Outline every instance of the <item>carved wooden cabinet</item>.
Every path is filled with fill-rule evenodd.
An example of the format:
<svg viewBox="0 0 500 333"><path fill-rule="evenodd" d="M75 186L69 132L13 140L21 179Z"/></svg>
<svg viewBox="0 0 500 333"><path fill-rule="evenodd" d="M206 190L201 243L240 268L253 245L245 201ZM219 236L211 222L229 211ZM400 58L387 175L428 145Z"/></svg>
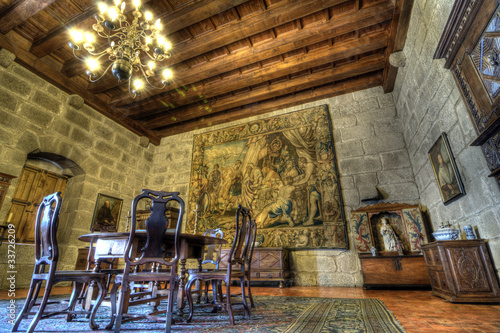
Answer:
<svg viewBox="0 0 500 333"><path fill-rule="evenodd" d="M278 281L280 288L291 283L289 265L289 249L279 247L273 248L264 248L256 247L254 250L252 261L251 277L252 281ZM227 268L227 256L229 252L229 249L222 249L220 265L221 270Z"/></svg>
<svg viewBox="0 0 500 333"><path fill-rule="evenodd" d="M374 256L366 254L359 254L364 282L363 288L368 289L373 287L380 288L403 287L416 288L429 288L431 284L424 259L422 255L392 255Z"/></svg>
<svg viewBox="0 0 500 333"><path fill-rule="evenodd" d="M441 297L450 302L500 302L500 291L499 286L486 245L484 240L458 240L456 241L439 241L427 244L422 246L427 267L429 273L433 291L433 295Z"/></svg>

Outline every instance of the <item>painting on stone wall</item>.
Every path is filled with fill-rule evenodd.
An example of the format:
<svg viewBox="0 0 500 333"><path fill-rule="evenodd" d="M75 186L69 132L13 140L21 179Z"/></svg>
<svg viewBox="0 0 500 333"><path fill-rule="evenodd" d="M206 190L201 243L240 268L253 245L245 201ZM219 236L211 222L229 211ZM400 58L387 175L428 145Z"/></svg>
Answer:
<svg viewBox="0 0 500 333"><path fill-rule="evenodd" d="M429 151L429 155L431 162L438 184L444 205L446 205L450 203L464 195L465 195L465 191L448 141L446 134L444 131Z"/></svg>
<svg viewBox="0 0 500 333"><path fill-rule="evenodd" d="M201 234L208 228L221 228L230 245L234 231L236 207L240 204L250 209L258 227L257 240L262 247L316 248L348 248L346 227L332 131L332 125L328 107L324 105L197 135L193 138L193 154L189 198L189 210L186 232Z"/></svg>
<svg viewBox="0 0 500 333"><path fill-rule="evenodd" d="M92 222L91 227L91 231L116 232L118 228L118 224L123 202L123 199L117 198L99 193L97 198Z"/></svg>

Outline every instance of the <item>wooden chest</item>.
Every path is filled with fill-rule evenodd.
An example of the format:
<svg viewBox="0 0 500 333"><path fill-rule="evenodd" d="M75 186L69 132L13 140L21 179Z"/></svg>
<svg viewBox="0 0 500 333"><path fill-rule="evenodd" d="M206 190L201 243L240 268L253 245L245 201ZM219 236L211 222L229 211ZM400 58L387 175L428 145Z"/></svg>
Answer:
<svg viewBox="0 0 500 333"><path fill-rule="evenodd" d="M251 277L252 281L278 281L281 289L285 285L291 285L289 265L289 250L285 248L266 248L256 247L254 250L252 261ZM229 249L222 249L220 268L223 269L227 268L226 262Z"/></svg>
<svg viewBox="0 0 500 333"><path fill-rule="evenodd" d="M439 241L427 244L422 246L428 271L430 276L433 291L433 295L441 297L450 302L500 302L500 291L499 286L487 248L484 240L456 240L454 241Z"/></svg>
<svg viewBox="0 0 500 333"><path fill-rule="evenodd" d="M364 282L364 289L375 287L430 287L430 280L427 271L424 259L422 255L392 255L374 256L366 254L359 254Z"/></svg>

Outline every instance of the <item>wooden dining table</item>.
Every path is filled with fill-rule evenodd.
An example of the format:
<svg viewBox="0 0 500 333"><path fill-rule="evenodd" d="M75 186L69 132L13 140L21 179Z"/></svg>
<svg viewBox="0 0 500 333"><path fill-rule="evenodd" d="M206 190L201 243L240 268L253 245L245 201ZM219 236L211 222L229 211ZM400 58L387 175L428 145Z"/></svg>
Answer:
<svg viewBox="0 0 500 333"><path fill-rule="evenodd" d="M186 263L187 259L197 259L199 263L199 268L201 268L201 261L203 256L204 246L212 244L227 244L226 240L214 237L181 233L180 235L179 254L180 262L179 279L179 288L177 298L177 315L182 316L183 314L185 294L184 288L187 277ZM129 232L99 232L81 235L78 239L84 242L90 243L89 253L95 246L95 255L94 253L95 264L94 271L100 271L103 261L123 258L124 253L129 237ZM131 251L136 251L141 248L145 244L147 235L145 230L136 230L135 235L135 243ZM175 232L167 230L164 235L165 252L173 251L173 244L175 236Z"/></svg>

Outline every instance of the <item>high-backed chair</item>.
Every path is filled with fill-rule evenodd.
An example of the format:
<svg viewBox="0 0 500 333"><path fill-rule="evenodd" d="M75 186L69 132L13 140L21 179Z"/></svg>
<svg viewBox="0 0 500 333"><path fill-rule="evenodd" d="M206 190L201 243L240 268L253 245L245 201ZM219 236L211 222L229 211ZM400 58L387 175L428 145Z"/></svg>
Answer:
<svg viewBox="0 0 500 333"><path fill-rule="evenodd" d="M219 282L225 282L226 288L226 295L230 295L230 287L232 279L239 279L242 293L242 301L246 318L250 317L250 311L245 298L245 265L244 254L249 244L249 237L247 225L249 221L250 215L249 210L239 205L236 214L235 234L232 246L227 257L227 270L193 272L190 274L185 286L185 293L187 297L189 308L189 314L187 321L191 320L193 316L193 299L190 291L194 282L198 280L205 281L212 281L214 292L220 288L214 286ZM234 325L234 318L231 301L231 297L226 297L226 303L222 303L222 297L219 293L218 297L214 296L214 306L222 306L226 308L229 318L230 325Z"/></svg>
<svg viewBox="0 0 500 333"><path fill-rule="evenodd" d="M214 271L219 269L219 264L221 256L221 250L222 244L210 244L205 247L203 258L199 260L199 267L196 269L191 269L187 271L190 274L197 272L205 272ZM201 285L204 285L204 302L208 304L208 284L201 281L200 286L190 292L198 294L198 304L201 297ZM212 237L223 238L223 231L219 228L214 229L206 229L202 235ZM213 292L214 298L216 293L214 289ZM209 263L211 267L206 268Z"/></svg>
<svg viewBox="0 0 500 333"><path fill-rule="evenodd" d="M146 296L132 300L130 296L134 283L149 283L164 282L168 291L168 299L166 315L166 326L165 331L170 333L172 321L174 293L178 285L177 265L180 258L180 234L182 218L184 213L184 201L178 196L179 192L166 192L143 189L141 194L134 198L131 209L132 217L130 233L124 256L125 267L122 273L115 276L115 282L111 290L112 322L116 317L115 332L120 332L122 322L149 318L157 314L157 311L144 315L128 314L123 310L129 306L153 302L157 301L156 295ZM151 212L145 223L147 238L146 244L138 246L136 235L136 212L139 201L146 198L151 200ZM173 202L178 202L179 210L173 244L168 244L168 248L165 248L164 236L168 226L168 221L166 215L167 206ZM134 268L147 264L156 267L160 265L167 268L138 271ZM118 308L116 308L118 287L121 286ZM173 251L167 255L166 251ZM112 324L107 327L111 329Z"/></svg>
<svg viewBox="0 0 500 333"><path fill-rule="evenodd" d="M58 218L62 200L61 197L61 192L56 192L43 198L41 203L38 208L35 224L35 264L27 298L25 303L17 318L12 330L17 331L22 320L34 315L27 332L33 332L40 319L56 315L63 314L67 315L66 320L70 321L75 314L83 314L90 315L89 322L90 329L97 329L98 325L95 322L95 314L105 295L106 291L105 287L107 276L106 274L80 270L70 271L57 271L59 255L57 238ZM74 284L73 292L70 298L68 308L49 311L47 306L53 285L64 281L72 281ZM99 290L99 294L90 311L75 311L75 304L84 284L91 282L95 282ZM36 304L42 283L46 281L45 290L41 302ZM37 312L32 312L33 307L38 307Z"/></svg>

